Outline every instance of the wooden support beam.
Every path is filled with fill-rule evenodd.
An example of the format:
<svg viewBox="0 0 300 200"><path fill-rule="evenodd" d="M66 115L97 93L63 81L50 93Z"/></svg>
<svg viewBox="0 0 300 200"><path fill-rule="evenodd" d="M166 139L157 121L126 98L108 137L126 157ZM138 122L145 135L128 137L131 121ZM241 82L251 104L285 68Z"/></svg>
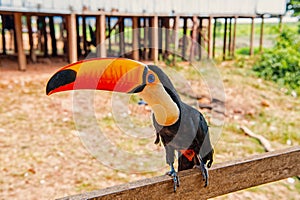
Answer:
<svg viewBox="0 0 300 200"><path fill-rule="evenodd" d="M124 55L125 53L125 46L124 33L125 35L124 30L124 18L122 17L118 18L120 19L120 21L118 25L119 25L119 42L120 56L122 57L126 56Z"/></svg>
<svg viewBox="0 0 300 200"><path fill-rule="evenodd" d="M54 16L50 16L49 19L50 34L51 38L52 55L53 56L57 56L57 42L55 32L54 20Z"/></svg>
<svg viewBox="0 0 300 200"><path fill-rule="evenodd" d="M164 19L163 17L163 21L165 28L165 52L162 54L165 56L163 56L165 60L168 59L168 56L170 52L170 31L171 33L170 28L170 18L166 17Z"/></svg>
<svg viewBox="0 0 300 200"><path fill-rule="evenodd" d="M171 177L166 175L137 181L86 193L63 198L60 200L77 200L81 199L92 200L121 199L164 199L168 200L181 199L185 200L192 199L206 199L215 197L237 191L264 184L295 176L300 174L300 146L296 146L291 148L265 153L238 160L213 165L211 169L209 169L209 185L205 189L203 186L202 175L198 169L193 169L179 172L180 181L181 185L174 194L173 189L173 183Z"/></svg>
<svg viewBox="0 0 300 200"><path fill-rule="evenodd" d="M6 42L5 31L4 27L5 21L4 15L1 15L2 25L2 30L1 35L2 33L2 54L5 55L6 55Z"/></svg>
<svg viewBox="0 0 300 200"><path fill-rule="evenodd" d="M259 50L261 54L263 51L263 43L264 29L264 17L262 14L261 19L262 20L261 23L260 37L259 46Z"/></svg>
<svg viewBox="0 0 300 200"><path fill-rule="evenodd" d="M182 45L182 58L186 59L186 54L187 38L187 22L188 18L184 17L183 20L183 30Z"/></svg>
<svg viewBox="0 0 300 200"><path fill-rule="evenodd" d="M36 63L37 60L36 55L34 50L34 46L33 33L32 29L31 16L29 15L26 16L27 26L28 31L29 43L30 51L29 56L32 62L35 63Z"/></svg>
<svg viewBox="0 0 300 200"><path fill-rule="evenodd" d="M97 16L97 21L96 19L97 26L96 24L97 43L97 57L106 57L106 46L105 42L106 38L106 24L105 15L103 14L99 15L101 16Z"/></svg>
<svg viewBox="0 0 300 200"><path fill-rule="evenodd" d="M225 18L224 31L223 46L223 62L226 58L226 53L227 39L227 18Z"/></svg>
<svg viewBox="0 0 300 200"><path fill-rule="evenodd" d="M232 47L231 53L232 51L232 56L234 59L235 55L236 41L236 37L237 27L237 21L238 17L236 15L234 19L234 23L233 38L232 46L231 49Z"/></svg>
<svg viewBox="0 0 300 200"><path fill-rule="evenodd" d="M112 48L111 33L111 18L112 17L108 16L108 23L107 21L108 25L108 54L111 55L112 53Z"/></svg>
<svg viewBox="0 0 300 200"><path fill-rule="evenodd" d="M138 53L139 59L143 59L142 56L142 46L141 44L142 38L141 34L142 30L141 32L142 26L142 21L141 23L142 18L140 17L138 17L138 24L137 22L138 26L138 40L137 38L138 42Z"/></svg>
<svg viewBox="0 0 300 200"><path fill-rule="evenodd" d="M16 30L14 25L13 30L13 34L14 48L14 52L17 53L18 53L18 48L17 39L17 35ZM10 35L11 37L11 34Z"/></svg>
<svg viewBox="0 0 300 200"><path fill-rule="evenodd" d="M157 62L158 60L158 16L154 16L153 18L152 16L151 23L151 39L152 37L151 42L152 47L151 50L151 60L152 58L153 62Z"/></svg>
<svg viewBox="0 0 300 200"><path fill-rule="evenodd" d="M212 49L213 48L212 52L213 50L212 55L213 53L212 58L215 58L215 52L216 54L215 50L216 38L216 32L217 28L216 30L217 26L217 18L214 18L214 22L213 33L213 43L212 47L213 45Z"/></svg>
<svg viewBox="0 0 300 200"><path fill-rule="evenodd" d="M229 21L229 35L228 50L228 56L231 57L232 53L231 54L232 47L231 49L232 43L232 18L230 18Z"/></svg>
<svg viewBox="0 0 300 200"><path fill-rule="evenodd" d="M198 42L199 50L198 48L199 54L199 60L203 59L202 58L202 45L203 45L202 40L206 38L204 38L202 39L203 23L203 18L199 18L199 22L198 33ZM204 49L205 47L205 46L203 47Z"/></svg>
<svg viewBox="0 0 300 200"><path fill-rule="evenodd" d="M48 57L49 53L48 55L48 39L47 28L46 17L42 16L41 18L42 22L42 32L44 44L43 49L44 53L44 57Z"/></svg>
<svg viewBox="0 0 300 200"><path fill-rule="evenodd" d="M84 56L87 56L88 52L87 43L87 31L86 26L87 28L86 23L86 18L83 14L82 19L82 24L83 44Z"/></svg>
<svg viewBox="0 0 300 200"><path fill-rule="evenodd" d="M177 64L176 63L176 59L178 51L179 41L179 28L180 18L181 17L177 16L174 18L173 33L173 42L174 46L173 53L173 65Z"/></svg>
<svg viewBox="0 0 300 200"><path fill-rule="evenodd" d="M208 23L209 21L208 26L208 58L212 58L213 56L213 42L212 40L213 36L212 38L213 34L213 28L212 23L213 17L210 16L208 20L209 20Z"/></svg>
<svg viewBox="0 0 300 200"><path fill-rule="evenodd" d="M254 53L254 46L253 48L254 44L254 19L256 18L252 17L251 22L251 26L250 41L250 52L249 53L251 57Z"/></svg>
<svg viewBox="0 0 300 200"><path fill-rule="evenodd" d="M14 13L14 19L15 29L16 41L16 45L18 49L18 56L19 70L24 71L26 70L26 56L23 48L23 44L22 27L22 23L21 19L22 15L21 13Z"/></svg>
<svg viewBox="0 0 300 200"><path fill-rule="evenodd" d="M192 21L193 21L192 32L191 39L190 54L189 61L192 62L194 61L195 55L197 44L197 38L198 22L198 18L197 16L193 16Z"/></svg>
<svg viewBox="0 0 300 200"><path fill-rule="evenodd" d="M76 16L75 14L71 14L66 16L67 18L66 27L67 25L68 41L68 54L69 62L72 63L76 62L78 58L77 57L77 45L76 28Z"/></svg>
<svg viewBox="0 0 300 200"><path fill-rule="evenodd" d="M281 34L282 30L282 26L283 22L282 24L283 16L281 14L279 17L279 31Z"/></svg>
<svg viewBox="0 0 300 200"><path fill-rule="evenodd" d="M161 27L158 30L158 45L159 51L158 49L158 54L162 56L160 57L159 55L159 57L164 59L163 44L163 30L164 30L163 28L165 23L164 22L165 19L161 17L159 18L158 19L158 27Z"/></svg>
<svg viewBox="0 0 300 200"><path fill-rule="evenodd" d="M79 26L79 20L80 16L76 16L76 29L77 45L77 56L78 58L81 57L82 53L81 47L80 43L81 43L80 33Z"/></svg>
<svg viewBox="0 0 300 200"><path fill-rule="evenodd" d="M132 50L133 48L132 54L132 58L135 60L139 60L139 37L138 20L139 20L138 17L132 17Z"/></svg>
<svg viewBox="0 0 300 200"><path fill-rule="evenodd" d="M144 18L144 29L143 44L144 45L143 54L144 59L147 60L149 59L149 54L148 50L149 46L149 41L151 41L147 39L149 39L149 18Z"/></svg>

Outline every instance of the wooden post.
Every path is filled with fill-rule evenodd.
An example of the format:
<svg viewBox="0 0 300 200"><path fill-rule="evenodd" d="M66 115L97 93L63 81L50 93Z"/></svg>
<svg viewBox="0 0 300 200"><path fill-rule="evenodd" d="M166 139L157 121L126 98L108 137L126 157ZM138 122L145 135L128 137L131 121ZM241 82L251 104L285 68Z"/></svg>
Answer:
<svg viewBox="0 0 300 200"><path fill-rule="evenodd" d="M61 200L82 200L80 199L91 200L130 199L160 199L169 200L180 199L184 200L197 199L202 200L211 198L237 191L268 183L280 180L299 175L300 173L300 146L296 146L289 148L260 154L238 160L230 161L213 165L209 170L209 183L207 187L203 187L204 184L201 173L198 169L185 170L178 173L180 178L180 185L175 193L173 189L173 182L171 177L167 175L155 177L124 184L76 195L70 196L60 199Z"/></svg>
<svg viewBox="0 0 300 200"><path fill-rule="evenodd" d="M3 51L2 54L5 55L6 55L6 42L5 31L4 27L5 21L4 22L5 18L3 16L5 15L1 15L2 23L2 34L1 32L2 36L2 47Z"/></svg>
<svg viewBox="0 0 300 200"><path fill-rule="evenodd" d="M86 18L83 14L82 19L82 30L83 34L82 32L83 36L83 44L84 56L87 56L87 34L86 30L87 32L86 27Z"/></svg>
<svg viewBox="0 0 300 200"><path fill-rule="evenodd" d="M186 52L187 38L187 19L185 16L183 19L183 30L182 45L182 58L186 59L185 56L186 56Z"/></svg>
<svg viewBox="0 0 300 200"><path fill-rule="evenodd" d="M67 21L66 26L67 24L68 40L68 52L69 62L72 63L76 62L78 58L77 57L77 45L76 28L76 15L74 14L69 14L71 15L67 15Z"/></svg>
<svg viewBox="0 0 300 200"><path fill-rule="evenodd" d="M213 17L210 16L209 18L208 29L208 58L212 58L213 54L212 55L213 44L212 37L213 33L212 29L213 31L212 23Z"/></svg>
<svg viewBox="0 0 300 200"><path fill-rule="evenodd" d="M42 21L42 28L44 44L44 50L43 48L44 53L44 57L48 57L49 53L48 55L48 39L47 34L48 36L47 31L47 27L45 17L43 17L45 16L41 17Z"/></svg>
<svg viewBox="0 0 300 200"><path fill-rule="evenodd" d="M142 56L142 49L141 40L142 42L141 29L142 28L141 19L143 18L139 17L138 18L138 24L137 22L138 26L138 40L137 38L138 42L138 53L139 59L143 59Z"/></svg>
<svg viewBox="0 0 300 200"><path fill-rule="evenodd" d="M112 46L111 35L111 18L112 17L108 16L108 23L107 21L108 25L108 54L110 55L112 53L112 49L111 44Z"/></svg>
<svg viewBox="0 0 300 200"><path fill-rule="evenodd" d="M230 16L229 21L229 35L228 50L228 56L231 57L231 53L232 47L231 49L232 43L232 19Z"/></svg>
<svg viewBox="0 0 300 200"><path fill-rule="evenodd" d="M31 22L31 16L29 15L27 15L27 19L26 17L27 23L28 34L29 40L30 51L29 56L30 58L33 63L36 63L37 60L36 55L34 49L34 45L33 34Z"/></svg>
<svg viewBox="0 0 300 200"><path fill-rule="evenodd" d="M213 51L212 49L213 53L212 58L215 58L215 50L216 36L217 21L217 18L214 18L214 22L213 35Z"/></svg>
<svg viewBox="0 0 300 200"><path fill-rule="evenodd" d="M232 51L232 57L234 58L235 57L235 53L236 41L236 37L237 25L237 21L238 17L236 15L235 17L234 21L235 19L234 25L233 40L232 45L231 49L232 47L231 53Z"/></svg>
<svg viewBox="0 0 300 200"><path fill-rule="evenodd" d="M160 56L161 54L163 59L164 59L163 44L163 28L165 23L164 22L165 18L160 17L159 19L158 17L158 28L159 26L158 33L158 48L159 48L158 53Z"/></svg>
<svg viewBox="0 0 300 200"><path fill-rule="evenodd" d="M191 41L190 54L189 61L192 62L194 61L195 53L197 38L198 23L198 19L197 16L193 16L192 21L193 19L192 33L191 37Z"/></svg>
<svg viewBox="0 0 300 200"><path fill-rule="evenodd" d="M251 28L250 43L250 53L249 51L250 55L251 57L254 53L254 47L253 49L254 41L254 17L252 17L251 24Z"/></svg>
<svg viewBox="0 0 300 200"><path fill-rule="evenodd" d="M119 44L120 52L120 56L122 57L126 56L123 54L125 54L125 50L124 35L124 18L122 17L120 17L119 30Z"/></svg>
<svg viewBox="0 0 300 200"><path fill-rule="evenodd" d="M16 32L15 26L14 25L13 31L13 35L14 39L13 37L14 41L13 39L14 43L14 52L17 53L18 53L17 37Z"/></svg>
<svg viewBox="0 0 300 200"><path fill-rule="evenodd" d="M138 21L138 17L132 17L132 49L133 47L132 58L135 60L139 60L139 36Z"/></svg>
<svg viewBox="0 0 300 200"><path fill-rule="evenodd" d="M170 51L169 46L170 48L170 19L168 17L164 17L166 18L163 18L163 20L165 28L165 50L163 58L164 56L164 59L168 59L168 56Z"/></svg>
<svg viewBox="0 0 300 200"><path fill-rule="evenodd" d="M78 58L81 57L82 53L81 47L80 43L81 43L80 37L79 24L79 17L81 16L76 16L76 30L77 44L77 56Z"/></svg>
<svg viewBox="0 0 300 200"><path fill-rule="evenodd" d="M149 39L149 18L144 18L144 35L143 40L144 48L143 55L145 56L143 56L145 60L148 60L149 58L148 52L149 44L148 42L151 41L147 39Z"/></svg>
<svg viewBox="0 0 300 200"><path fill-rule="evenodd" d="M282 24L283 16L281 14L279 17L279 31L281 34L282 30Z"/></svg>
<svg viewBox="0 0 300 200"><path fill-rule="evenodd" d="M152 17L151 24L152 32L151 30L152 44L151 53L151 57L153 61L153 62L157 62L158 60L158 16L156 15Z"/></svg>
<svg viewBox="0 0 300 200"><path fill-rule="evenodd" d="M173 33L173 41L174 45L173 54L173 65L177 64L176 63L176 59L178 51L179 35L179 31L178 33L179 27L180 18L181 17L177 16L174 18Z"/></svg>
<svg viewBox="0 0 300 200"><path fill-rule="evenodd" d="M227 18L225 18L224 31L223 47L223 62L226 58L226 47L227 43L226 45L227 41Z"/></svg>
<svg viewBox="0 0 300 200"><path fill-rule="evenodd" d="M50 33L51 39L52 55L53 56L57 56L57 42L55 34L54 20L53 18L55 17L51 16L50 15L49 20Z"/></svg>
<svg viewBox="0 0 300 200"><path fill-rule="evenodd" d="M22 23L21 19L22 15L21 13L14 13L14 20L16 36L16 40L18 51L18 56L19 70L24 71L26 70L26 56L23 47L22 27Z"/></svg>
<svg viewBox="0 0 300 200"><path fill-rule="evenodd" d="M263 42L264 28L264 15L262 15L261 18L262 22L261 20L261 26L260 35L259 50L261 54L263 51Z"/></svg>
<svg viewBox="0 0 300 200"><path fill-rule="evenodd" d="M106 47L105 43L106 37L106 29L105 20L105 16L106 15L102 14L101 15L97 17L96 23L97 23L96 27L97 32L96 30L97 37L96 35L97 41L97 57L106 57Z"/></svg>
<svg viewBox="0 0 300 200"><path fill-rule="evenodd" d="M198 33L198 45L196 45L200 48L198 50L199 52L199 60L201 60L202 56L202 43L203 45L202 41L202 37L203 23L203 18L200 17L199 20L200 20L198 30L199 28ZM204 46L203 48L205 48Z"/></svg>

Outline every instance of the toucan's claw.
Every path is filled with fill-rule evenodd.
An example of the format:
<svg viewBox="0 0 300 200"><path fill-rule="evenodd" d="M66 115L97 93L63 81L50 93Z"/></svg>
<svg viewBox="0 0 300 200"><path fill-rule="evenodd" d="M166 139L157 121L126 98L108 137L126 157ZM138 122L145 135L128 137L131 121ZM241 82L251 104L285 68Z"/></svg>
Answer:
<svg viewBox="0 0 300 200"><path fill-rule="evenodd" d="M172 170L166 173L166 174L172 177L173 179L174 187L173 185L174 191L175 193L176 191L178 186L179 187L180 186L180 182L179 177L176 171L174 170Z"/></svg>
<svg viewBox="0 0 300 200"><path fill-rule="evenodd" d="M200 169L201 173L202 173L203 179L205 182L204 188L205 187L209 186L208 185L208 177L209 179L208 171L206 166L202 160L200 160L200 165L195 165L196 168Z"/></svg>
<svg viewBox="0 0 300 200"><path fill-rule="evenodd" d="M180 186L180 182L179 177L177 173L174 168L173 164L170 164L170 168L171 168L169 172L165 173L168 175L172 177L173 179L173 185L174 183L173 187L175 193L176 191L178 189L176 188Z"/></svg>

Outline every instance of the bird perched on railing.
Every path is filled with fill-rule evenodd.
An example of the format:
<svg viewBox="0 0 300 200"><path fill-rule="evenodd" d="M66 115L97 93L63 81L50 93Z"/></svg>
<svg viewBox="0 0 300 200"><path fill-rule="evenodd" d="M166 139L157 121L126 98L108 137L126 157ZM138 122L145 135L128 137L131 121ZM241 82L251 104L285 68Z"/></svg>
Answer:
<svg viewBox="0 0 300 200"><path fill-rule="evenodd" d="M207 167L210 167L213 161L213 150L210 139L208 127L203 115L197 110L181 101L181 100L169 78L159 67L152 65L148 65L132 60L121 58L99 58L81 61L66 66L62 68L51 77L47 84L46 91L47 95L62 91L71 90L87 89L102 90L130 93L137 93L151 108L153 112L153 124L155 128L157 137L155 143L158 144L161 140L166 150L166 161L171 169L167 174L173 178L175 192L180 183L178 175L174 168L175 152L178 152L178 171L189 169L195 167L200 169L204 180L204 186L208 186L208 172Z"/></svg>

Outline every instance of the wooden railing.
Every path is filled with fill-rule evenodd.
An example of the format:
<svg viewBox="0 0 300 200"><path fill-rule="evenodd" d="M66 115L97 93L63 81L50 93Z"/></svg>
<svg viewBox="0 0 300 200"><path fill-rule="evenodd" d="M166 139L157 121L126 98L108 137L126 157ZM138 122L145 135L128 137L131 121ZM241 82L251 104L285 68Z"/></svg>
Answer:
<svg viewBox="0 0 300 200"><path fill-rule="evenodd" d="M259 185L291 177L300 175L300 146L296 146L291 148L266 153L250 157L245 159L216 164L209 170L209 186L205 188L203 187L204 183L200 171L197 169L183 171L179 173L181 184L175 194L173 191L173 183L170 177L166 175L151 178L116 186L103 189L63 198L60 200L94 199L92 200L101 199L176 199L205 199L218 196Z"/></svg>

